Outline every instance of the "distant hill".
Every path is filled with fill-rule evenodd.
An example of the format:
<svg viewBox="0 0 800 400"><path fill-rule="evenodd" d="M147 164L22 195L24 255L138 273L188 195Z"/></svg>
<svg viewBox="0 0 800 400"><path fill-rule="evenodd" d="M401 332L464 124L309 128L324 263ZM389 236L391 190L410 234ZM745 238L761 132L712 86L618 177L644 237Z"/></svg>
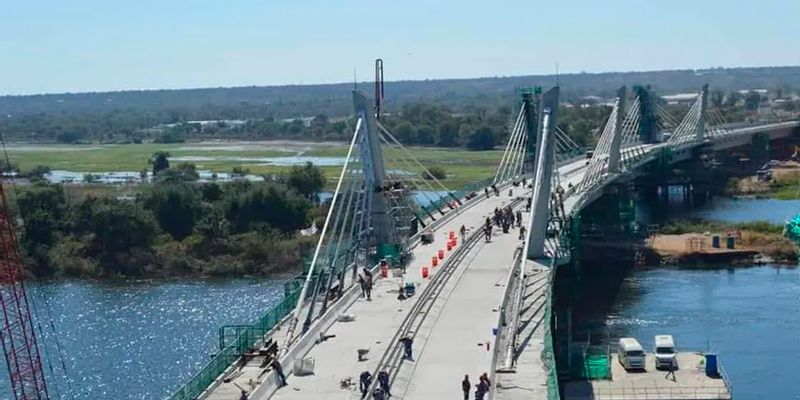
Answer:
<svg viewBox="0 0 800 400"><path fill-rule="evenodd" d="M86 114L103 113L116 110L165 112L170 111L212 118L240 118L263 117L265 112L276 118L289 118L322 114L330 116L343 116L351 113L350 92L354 83L336 84L161 90L53 94L0 97L0 115L63 114ZM763 88L788 90L800 87L800 67L760 67L756 68L724 68L700 70L683 70L565 74L558 77L566 101L588 95L612 97L615 90L622 85L648 84L661 93L695 91L707 82L714 89L726 91ZM556 75L532 75L525 76L386 82L386 100L389 113L404 103L426 100L449 106L457 111L469 110L473 108L511 104L516 88L528 86L553 86L556 82ZM371 92L371 82L361 82L358 87Z"/></svg>

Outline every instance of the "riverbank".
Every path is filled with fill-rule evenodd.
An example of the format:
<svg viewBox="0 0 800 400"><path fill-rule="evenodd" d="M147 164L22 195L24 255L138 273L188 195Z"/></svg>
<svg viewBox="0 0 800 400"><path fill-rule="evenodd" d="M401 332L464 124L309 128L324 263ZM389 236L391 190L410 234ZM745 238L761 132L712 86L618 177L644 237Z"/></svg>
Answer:
<svg viewBox="0 0 800 400"><path fill-rule="evenodd" d="M728 182L727 193L732 196L755 197L773 198L783 200L791 200L800 198L800 162L792 161L780 161L774 160L768 163L769 168L759 171L758 174L741 178L733 178Z"/></svg>
<svg viewBox="0 0 800 400"><path fill-rule="evenodd" d="M757 221L745 223L727 223L695 219L674 221L662 227L659 232L648 238L647 246L661 258L661 264L704 264L768 262L793 264L797 263L797 246L782 235L783 226L765 221Z"/></svg>

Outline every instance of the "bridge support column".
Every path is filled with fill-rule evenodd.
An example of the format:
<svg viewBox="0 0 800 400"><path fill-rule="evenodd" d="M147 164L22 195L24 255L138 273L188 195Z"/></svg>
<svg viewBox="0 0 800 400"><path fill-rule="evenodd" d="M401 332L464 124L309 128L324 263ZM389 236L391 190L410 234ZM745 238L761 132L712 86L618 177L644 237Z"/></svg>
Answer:
<svg viewBox="0 0 800 400"><path fill-rule="evenodd" d="M363 119L362 128L366 138L366 155L362 154L362 160L365 185L364 190L373 194L369 198L369 210L372 229L372 236L376 245L380 248L380 244L394 243L392 224L386 197L380 194L376 195L376 188L384 187L386 178L381 146L375 113L372 107L372 103L365 93L354 89L353 94L354 107L356 115Z"/></svg>
<svg viewBox="0 0 800 400"><path fill-rule="evenodd" d="M523 163L523 174L530 174L534 173L536 159L538 140L540 108L542 89L538 87L522 89L522 101L525 108L525 119L528 135L527 149L525 149L527 156Z"/></svg>
<svg viewBox="0 0 800 400"><path fill-rule="evenodd" d="M622 134L622 127L626 114L625 99L626 93L626 89L623 85L618 91L617 96L616 113L614 129L614 133L611 141L609 153L608 169L610 173L615 173L619 172L620 166L620 157Z"/></svg>
<svg viewBox="0 0 800 400"><path fill-rule="evenodd" d="M705 84L702 88L700 95L701 97L701 103L700 116L697 123L696 129L695 136L697 140L702 140L705 138L706 124L706 114L708 106L708 84Z"/></svg>
<svg viewBox="0 0 800 400"><path fill-rule="evenodd" d="M545 256L544 248L550 214L550 200L552 188L551 186L554 168L554 137L556 126L559 95L559 87L554 87L543 94L541 100L541 107L539 113L539 126L541 127L537 133L537 145L535 157L534 186L532 197L532 219L529 234L527 253L527 258L540 258Z"/></svg>
<svg viewBox="0 0 800 400"><path fill-rule="evenodd" d="M634 90L637 94L639 98L639 130L640 142L648 144L657 143L662 141L661 134L659 131L657 122L655 97L649 87L635 86Z"/></svg>

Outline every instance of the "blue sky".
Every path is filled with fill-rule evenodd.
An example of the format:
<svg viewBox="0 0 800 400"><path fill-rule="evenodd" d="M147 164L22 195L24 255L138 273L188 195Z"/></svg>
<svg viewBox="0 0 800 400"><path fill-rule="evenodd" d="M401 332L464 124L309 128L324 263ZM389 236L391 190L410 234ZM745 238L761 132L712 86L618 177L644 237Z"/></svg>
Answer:
<svg viewBox="0 0 800 400"><path fill-rule="evenodd" d="M325 83L352 81L354 67L360 80L371 79L374 58L385 59L386 80L478 77L553 73L557 62L562 73L774 65L800 65L800 1L644 0L633 1L595 0L542 2L534 0L478 1L396 0L392 1L246 0L193 1L189 0L4 0L0 10L0 94L13 94L169 88Z"/></svg>

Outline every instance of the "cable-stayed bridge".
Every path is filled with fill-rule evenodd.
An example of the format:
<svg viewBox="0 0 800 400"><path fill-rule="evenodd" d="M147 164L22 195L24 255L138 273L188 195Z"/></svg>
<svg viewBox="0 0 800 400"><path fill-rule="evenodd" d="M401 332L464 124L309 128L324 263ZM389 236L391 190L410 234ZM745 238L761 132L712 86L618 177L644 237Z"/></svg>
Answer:
<svg viewBox="0 0 800 400"><path fill-rule="evenodd" d="M582 209L601 196L609 186L634 179L655 167L662 168L712 152L745 145L768 146L770 141L787 137L798 131L799 121L764 123L727 123L717 111L708 108L708 87L702 88L684 116L676 117L648 89L638 87L631 93L621 89L592 153L579 148L558 126L559 88L524 90L501 160L491 179L454 192L435 179L380 122L381 85L376 85L377 103L358 90L353 92L356 126L317 245L301 276L287 285L286 300L254 325L224 327L220 333L220 353L171 399L238 399L243 389L251 399L362 399L358 377L365 371L374 377L366 389L369 398L379 389L378 374L386 372L393 398L418 399L447 398L460 395L460 382L467 373L476 385L479 373L488 373L491 383L488 396L498 399L557 399L558 387L551 334L551 285L555 268L570 261L575 247L574 221ZM372 272L371 299L362 298L359 280L364 268ZM423 207L410 200L412 192L441 193ZM509 228L494 219L498 210L509 209L514 221ZM279 387L273 359L281 364L289 385ZM412 339L412 359L406 359L401 339ZM407 167L402 171L387 170L386 163ZM487 241L486 223L492 227ZM394 158L385 156L390 147Z"/></svg>

